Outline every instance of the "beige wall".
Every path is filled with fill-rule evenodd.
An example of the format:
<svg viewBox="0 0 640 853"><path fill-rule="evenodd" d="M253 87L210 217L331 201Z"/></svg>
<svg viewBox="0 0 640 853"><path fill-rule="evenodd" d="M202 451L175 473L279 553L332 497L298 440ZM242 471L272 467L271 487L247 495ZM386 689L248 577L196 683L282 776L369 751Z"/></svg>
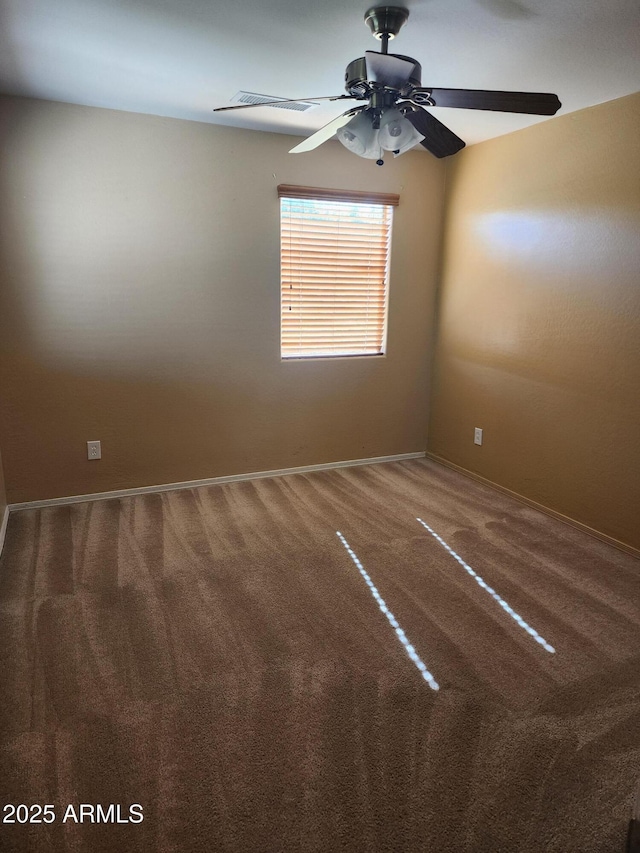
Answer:
<svg viewBox="0 0 640 853"><path fill-rule="evenodd" d="M423 450L426 440L430 345L445 165L423 153L412 152L380 168L332 142L310 155L288 155L298 138L35 100L0 99L0 234L0 434L8 496L13 502ZM279 183L399 192L402 200L395 216L387 357L281 362L279 352ZM86 461L86 440L102 440L103 460Z"/></svg>
<svg viewBox="0 0 640 853"><path fill-rule="evenodd" d="M549 121L466 150L450 164L447 180L446 236L428 448L431 452L632 546L640 547L640 140L640 94ZM484 446L473 446L473 428L484 428Z"/></svg>

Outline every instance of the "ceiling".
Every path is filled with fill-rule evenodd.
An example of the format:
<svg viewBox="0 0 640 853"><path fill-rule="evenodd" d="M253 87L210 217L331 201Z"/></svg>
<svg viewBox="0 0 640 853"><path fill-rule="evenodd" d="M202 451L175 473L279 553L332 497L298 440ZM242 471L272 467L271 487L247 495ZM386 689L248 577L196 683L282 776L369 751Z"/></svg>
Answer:
<svg viewBox="0 0 640 853"><path fill-rule="evenodd" d="M304 136L343 112L351 104L324 102L303 113L266 107L213 114L212 108L227 105L238 89L290 99L342 94L345 65L368 50L380 49L363 20L368 4L359 0L129 0L0 0L0 92ZM414 57L422 64L424 86L553 92L563 104L560 114L575 111L640 90L640 3L636 0L408 0L409 20L388 50ZM548 119L502 113L433 108L433 113L470 145Z"/></svg>

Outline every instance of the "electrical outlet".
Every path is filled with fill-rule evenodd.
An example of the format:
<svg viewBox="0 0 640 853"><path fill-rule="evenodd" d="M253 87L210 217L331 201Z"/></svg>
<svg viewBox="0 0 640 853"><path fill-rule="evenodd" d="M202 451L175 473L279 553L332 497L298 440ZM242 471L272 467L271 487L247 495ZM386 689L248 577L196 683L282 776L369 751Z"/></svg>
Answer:
<svg viewBox="0 0 640 853"><path fill-rule="evenodd" d="M90 460L96 460L101 459L101 441L87 441L87 458Z"/></svg>
<svg viewBox="0 0 640 853"><path fill-rule="evenodd" d="M483 428L474 428L474 444L478 445L482 445L483 441Z"/></svg>

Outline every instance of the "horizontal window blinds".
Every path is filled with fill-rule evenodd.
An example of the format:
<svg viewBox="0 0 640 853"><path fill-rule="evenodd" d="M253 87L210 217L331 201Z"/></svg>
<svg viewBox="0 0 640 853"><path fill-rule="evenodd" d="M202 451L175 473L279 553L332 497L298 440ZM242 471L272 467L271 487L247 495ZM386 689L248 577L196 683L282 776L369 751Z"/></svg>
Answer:
<svg viewBox="0 0 640 853"><path fill-rule="evenodd" d="M355 201L350 198L290 197L281 193L281 352L283 358L378 354L384 352L389 260L393 203Z"/></svg>

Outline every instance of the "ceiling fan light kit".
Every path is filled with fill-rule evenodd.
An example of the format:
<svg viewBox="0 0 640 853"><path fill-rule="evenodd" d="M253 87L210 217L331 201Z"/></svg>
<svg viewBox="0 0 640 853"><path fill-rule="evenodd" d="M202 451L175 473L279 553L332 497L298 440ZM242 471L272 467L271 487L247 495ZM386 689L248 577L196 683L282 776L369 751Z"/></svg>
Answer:
<svg viewBox="0 0 640 853"><path fill-rule="evenodd" d="M424 107L446 107L511 112L538 115L554 115L562 105L555 94L542 93L432 88L422 86L420 63L411 57L388 53L388 42L396 36L409 17L408 9L395 6L371 7L365 14L364 19L373 36L381 42L381 52L366 51L365 56L349 62L345 74L346 95L287 100L279 99L278 104L323 100L345 100L366 101L365 105L349 109L293 148L290 153L309 152L335 136L346 148L359 156L376 161L379 166L384 164L384 152L393 152L396 157L419 144L439 158L450 156L465 147L464 142ZM240 106L219 108L215 111L248 108L259 104L244 104Z"/></svg>
<svg viewBox="0 0 640 853"><path fill-rule="evenodd" d="M336 132L337 139L348 149L359 156L369 159L382 159L382 151L392 152L398 156L413 147L424 138L402 114L396 107L390 107L382 111L379 128L375 128L367 109L362 110L345 125Z"/></svg>

